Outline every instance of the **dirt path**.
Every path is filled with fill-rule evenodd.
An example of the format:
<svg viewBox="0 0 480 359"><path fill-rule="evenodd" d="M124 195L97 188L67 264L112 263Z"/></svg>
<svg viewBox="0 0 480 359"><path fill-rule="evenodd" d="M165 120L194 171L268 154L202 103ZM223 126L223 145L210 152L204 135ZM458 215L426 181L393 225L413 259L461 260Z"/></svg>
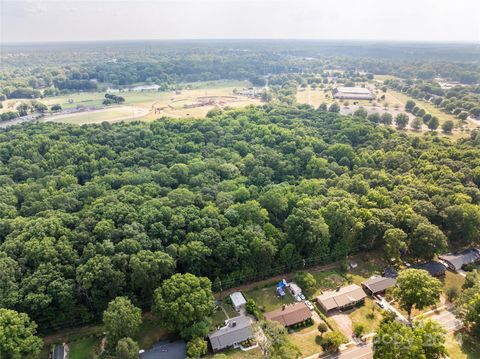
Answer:
<svg viewBox="0 0 480 359"><path fill-rule="evenodd" d="M225 290L219 293L215 293L215 298L220 299L234 292L239 291L247 291L256 287L263 286L271 283L275 281L279 281L283 279L290 280L293 274L299 271L300 269L294 271L281 274L262 280L248 283L235 287ZM328 264L305 268L305 272L306 271L313 273L330 270L336 268L339 264L338 262L334 262ZM353 260L364 257L365 253L361 255L356 255L349 258L349 260Z"/></svg>

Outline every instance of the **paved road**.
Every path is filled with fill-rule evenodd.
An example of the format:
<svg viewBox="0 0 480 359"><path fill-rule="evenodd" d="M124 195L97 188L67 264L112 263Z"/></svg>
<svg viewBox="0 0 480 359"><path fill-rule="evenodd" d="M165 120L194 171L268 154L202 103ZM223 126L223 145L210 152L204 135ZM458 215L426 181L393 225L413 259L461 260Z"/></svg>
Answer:
<svg viewBox="0 0 480 359"><path fill-rule="evenodd" d="M369 343L363 346L358 346L347 350L341 353L336 354L332 354L328 356L322 356L321 359L373 359L373 343Z"/></svg>

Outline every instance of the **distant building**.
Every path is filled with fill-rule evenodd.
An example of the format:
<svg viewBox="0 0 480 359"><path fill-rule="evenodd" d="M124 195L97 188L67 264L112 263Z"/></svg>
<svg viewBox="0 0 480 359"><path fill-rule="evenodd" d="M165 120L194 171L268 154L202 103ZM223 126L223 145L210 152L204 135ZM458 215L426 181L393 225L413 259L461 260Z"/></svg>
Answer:
<svg viewBox="0 0 480 359"><path fill-rule="evenodd" d="M468 249L470 250L465 250L457 254L449 254L441 256L438 258L445 262L452 271L457 271L461 269L463 265L468 264L474 263L480 260L480 253L473 249Z"/></svg>
<svg viewBox="0 0 480 359"><path fill-rule="evenodd" d="M278 322L284 326L289 327L296 324L304 322L312 316L311 312L303 301L295 304L285 305L278 309L265 314L265 319Z"/></svg>
<svg viewBox="0 0 480 359"><path fill-rule="evenodd" d="M365 100L369 100L374 99L373 93L368 88L356 87L338 87L333 89L332 93L334 98L340 99Z"/></svg>
<svg viewBox="0 0 480 359"><path fill-rule="evenodd" d="M367 296L363 289L359 286L354 284L344 287L340 287L333 291L329 291L317 297L318 304L322 307L325 312L335 309L345 309L364 302L365 297Z"/></svg>
<svg viewBox="0 0 480 359"><path fill-rule="evenodd" d="M214 352L231 347L235 346L245 341L254 337L254 335L251 326L252 322L251 319L245 316L237 316L239 317L232 318L226 321L226 325L225 326L210 334L208 337Z"/></svg>
<svg viewBox="0 0 480 359"><path fill-rule="evenodd" d="M381 293L385 292L388 288L395 286L396 282L396 279L388 277L378 276L377 277L371 278L366 281L362 283L362 285L366 290L368 292L373 295L374 294Z"/></svg>
<svg viewBox="0 0 480 359"><path fill-rule="evenodd" d="M439 277L444 275L446 270L446 266L441 263L435 261L431 261L425 263L414 265L410 268L416 269L425 270L432 276L435 277Z"/></svg>
<svg viewBox="0 0 480 359"><path fill-rule="evenodd" d="M235 292L229 295L233 306L236 311L240 311L240 309L244 307L246 303L246 299L245 298L241 292Z"/></svg>

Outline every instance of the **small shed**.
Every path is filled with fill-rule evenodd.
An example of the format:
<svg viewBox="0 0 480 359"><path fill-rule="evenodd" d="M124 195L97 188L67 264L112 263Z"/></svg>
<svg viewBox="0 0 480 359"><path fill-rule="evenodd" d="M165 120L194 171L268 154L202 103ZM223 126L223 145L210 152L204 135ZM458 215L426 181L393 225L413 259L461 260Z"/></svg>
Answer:
<svg viewBox="0 0 480 359"><path fill-rule="evenodd" d="M244 307L246 303L246 299L245 298L241 292L235 292L230 295L230 296L232 303L233 306L236 311L240 311L240 309Z"/></svg>

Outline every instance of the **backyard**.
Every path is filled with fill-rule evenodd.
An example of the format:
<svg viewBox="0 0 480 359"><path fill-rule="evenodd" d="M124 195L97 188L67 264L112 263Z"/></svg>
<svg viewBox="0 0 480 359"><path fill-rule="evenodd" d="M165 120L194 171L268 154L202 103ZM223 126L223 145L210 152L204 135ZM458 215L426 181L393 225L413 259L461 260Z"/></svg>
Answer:
<svg viewBox="0 0 480 359"><path fill-rule="evenodd" d="M279 297L276 290L277 286L277 283L273 283L262 287L255 288L244 293L246 298L252 298L256 303L260 310L264 312L268 312L281 307L284 304L290 304L294 302L294 298L293 297L288 290L285 290L285 296L282 298Z"/></svg>

